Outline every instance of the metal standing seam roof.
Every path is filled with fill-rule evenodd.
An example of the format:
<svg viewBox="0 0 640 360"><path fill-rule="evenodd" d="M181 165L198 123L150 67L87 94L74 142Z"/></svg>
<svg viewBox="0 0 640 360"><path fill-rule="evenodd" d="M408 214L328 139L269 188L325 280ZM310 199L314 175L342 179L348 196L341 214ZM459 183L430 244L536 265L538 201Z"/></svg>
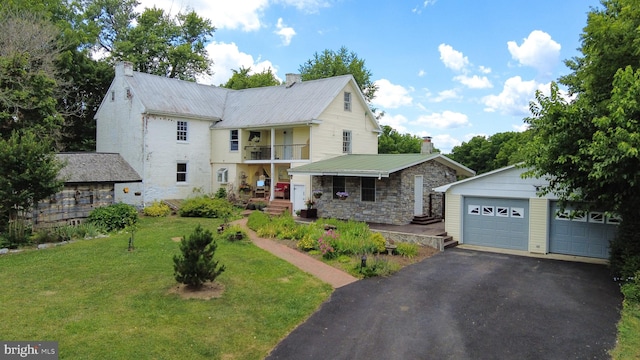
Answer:
<svg viewBox="0 0 640 360"><path fill-rule="evenodd" d="M222 118L226 96L230 89L200 84L193 82L158 76L134 71L133 76L123 76L131 91L133 96L139 100L145 108L145 112L160 115L169 115L216 120Z"/></svg>
<svg viewBox="0 0 640 360"><path fill-rule="evenodd" d="M440 154L351 154L339 156L334 158L323 160L297 167L288 170L289 174L294 175L298 174L303 175L325 175L348 176L375 177L388 177L390 174L427 161L434 160L453 168L464 175L473 176L475 172L452 160Z"/></svg>
<svg viewBox="0 0 640 360"><path fill-rule="evenodd" d="M57 159L66 165L60 171L58 178L67 183L109 182L119 183L124 182L139 182L143 180L138 173L117 153L60 153L56 155Z"/></svg>
<svg viewBox="0 0 640 360"><path fill-rule="evenodd" d="M255 126L265 126L285 125L295 123L307 123L317 121L321 114L352 79L352 75L344 75L335 77L296 83L289 87L282 85L233 91L228 94L222 121L214 125L214 128L243 128Z"/></svg>
<svg viewBox="0 0 640 360"><path fill-rule="evenodd" d="M275 126L319 122L319 117L350 81L358 88L351 74L315 80L298 82L289 87L284 85L235 90L176 79L163 77L134 71L132 76L122 75L133 94L143 105L146 113L161 115L195 118L216 121L213 128L246 128L262 126ZM369 114L375 125L380 128L373 114Z"/></svg>

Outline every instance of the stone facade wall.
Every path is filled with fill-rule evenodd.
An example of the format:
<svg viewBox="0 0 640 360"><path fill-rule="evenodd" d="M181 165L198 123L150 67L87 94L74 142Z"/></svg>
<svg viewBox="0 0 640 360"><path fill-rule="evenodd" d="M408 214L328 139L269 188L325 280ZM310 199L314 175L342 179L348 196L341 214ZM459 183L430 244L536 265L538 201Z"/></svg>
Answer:
<svg viewBox="0 0 640 360"><path fill-rule="evenodd" d="M429 161L391 174L388 178L376 179L376 202L362 201L360 196L361 190L360 177L345 177L346 191L351 195L345 200L333 199L333 176L313 176L311 189L324 191L322 197L316 201L319 217L325 217L387 224L402 225L410 223L414 215L414 175L423 175L423 214L442 217L444 207L442 194L433 192L432 188L455 181L455 171L435 161Z"/></svg>
<svg viewBox="0 0 640 360"><path fill-rule="evenodd" d="M114 183L89 183L81 184L65 185L63 190L48 199L40 201L33 210L31 220L34 228L41 228L65 225L75 225L80 223L87 218L90 212L95 208L110 205L114 203Z"/></svg>

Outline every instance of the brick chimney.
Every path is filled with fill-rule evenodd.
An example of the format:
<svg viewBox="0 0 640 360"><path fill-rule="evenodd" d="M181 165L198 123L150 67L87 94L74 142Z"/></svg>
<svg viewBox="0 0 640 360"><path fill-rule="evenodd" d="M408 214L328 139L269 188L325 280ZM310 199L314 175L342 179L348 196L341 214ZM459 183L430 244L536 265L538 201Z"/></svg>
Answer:
<svg viewBox="0 0 640 360"><path fill-rule="evenodd" d="M431 141L432 137L428 136L424 136L426 137L423 137L423 140L421 148L421 154L432 154L433 150L433 144Z"/></svg>

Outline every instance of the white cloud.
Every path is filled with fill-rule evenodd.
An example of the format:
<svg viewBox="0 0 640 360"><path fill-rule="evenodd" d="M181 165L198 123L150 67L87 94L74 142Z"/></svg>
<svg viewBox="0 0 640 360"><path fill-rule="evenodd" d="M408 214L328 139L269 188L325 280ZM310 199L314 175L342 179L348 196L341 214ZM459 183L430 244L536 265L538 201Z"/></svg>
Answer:
<svg viewBox="0 0 640 360"><path fill-rule="evenodd" d="M489 79L485 76L481 77L477 75L470 76L464 75L459 75L454 77L454 79L469 88L473 89L477 89L492 88L493 86Z"/></svg>
<svg viewBox="0 0 640 360"><path fill-rule="evenodd" d="M322 0L277 0L273 2L294 7L299 10L308 13L316 13L319 9L329 7L331 5L330 1ZM244 4L244 0L239 3Z"/></svg>
<svg viewBox="0 0 640 360"><path fill-rule="evenodd" d="M411 105L413 99L409 94L411 91L400 85L395 85L386 79L382 79L375 81L375 86L378 86L375 99L372 101L373 105L379 106L384 108L391 109L397 108L403 106Z"/></svg>
<svg viewBox="0 0 640 360"><path fill-rule="evenodd" d="M488 112L498 112L509 115L518 116L527 116L529 112L529 102L535 99L535 92L537 89L544 91L546 87L548 93L549 84L543 84L539 83L534 80L527 81L523 81L519 75L506 80L502 92L497 95L490 95L483 98L482 101L486 106L484 110Z"/></svg>
<svg viewBox="0 0 640 360"><path fill-rule="evenodd" d="M456 71L461 71L465 69L469 64L469 59L460 52L454 49L449 45L445 44L441 44L437 47L440 53L440 58L446 67Z"/></svg>
<svg viewBox="0 0 640 360"><path fill-rule="evenodd" d="M516 125L512 125L512 127L515 131L519 132L523 132L529 129L530 125L526 123L522 123L524 124Z"/></svg>
<svg viewBox="0 0 640 360"><path fill-rule="evenodd" d="M418 118L415 122L416 124L421 125L427 126L440 129L445 129L456 128L460 127L469 126L469 123L467 115L461 113L449 111L448 110L441 113L433 113L429 115L423 115Z"/></svg>
<svg viewBox="0 0 640 360"><path fill-rule="evenodd" d="M558 64L559 60L561 45L553 40L549 34L539 30L533 30L519 47L515 41L510 41L507 43L509 52L511 53L513 59L517 60L521 65L530 66L536 69L546 75Z"/></svg>
<svg viewBox="0 0 640 360"><path fill-rule="evenodd" d="M457 89L449 89L451 90L446 90L439 92L437 97L429 100L432 102L440 102L451 99L456 99L460 98L460 94L459 96Z"/></svg>
<svg viewBox="0 0 640 360"><path fill-rule="evenodd" d="M388 114L384 114L379 121L381 125L386 125L390 126L395 130L401 134L407 133L408 131L406 125L408 122L407 118L402 115L396 115L392 116Z"/></svg>
<svg viewBox="0 0 640 360"><path fill-rule="evenodd" d="M254 59L252 55L241 52L235 43L223 43L213 42L207 46L207 50L214 63L212 67L214 75L198 79L198 82L217 86L226 83L233 74L232 70L238 70L241 66L246 68L251 67L252 72L259 72L271 68L277 79L281 81L277 76L277 70L270 61L260 61L260 59Z"/></svg>
<svg viewBox="0 0 640 360"><path fill-rule="evenodd" d="M421 68L418 72L418 77L422 77L427 74L426 73L423 69L422 70Z"/></svg>
<svg viewBox="0 0 640 360"><path fill-rule="evenodd" d="M421 7L420 4L411 10L412 12L417 14L421 14L423 9L427 7L436 3L438 1L436 0L424 0Z"/></svg>
<svg viewBox="0 0 640 360"><path fill-rule="evenodd" d="M296 34L295 30L291 27L284 25L283 20L282 18L279 18L276 25L277 31L273 32L275 33L281 37L283 45L286 46L290 45L292 37L296 35Z"/></svg>
<svg viewBox="0 0 640 360"><path fill-rule="evenodd" d="M138 11L155 6L173 14L186 11L187 8L196 10L199 16L210 20L215 27L219 29L240 29L247 32L259 30L262 26L261 19L269 5L269 0L218 1L196 0L185 0L176 2L173 0L140 0Z"/></svg>
<svg viewBox="0 0 640 360"><path fill-rule="evenodd" d="M479 65L479 71L484 74L488 74L492 72L491 68L486 67L481 65L480 67Z"/></svg>

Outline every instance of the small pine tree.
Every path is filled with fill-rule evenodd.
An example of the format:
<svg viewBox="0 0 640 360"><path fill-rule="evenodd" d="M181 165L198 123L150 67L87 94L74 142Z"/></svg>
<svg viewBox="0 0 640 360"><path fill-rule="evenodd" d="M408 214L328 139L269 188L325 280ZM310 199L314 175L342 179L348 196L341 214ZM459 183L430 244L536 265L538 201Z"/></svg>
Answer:
<svg viewBox="0 0 640 360"><path fill-rule="evenodd" d="M217 248L217 244L213 239L212 233L208 230L204 230L199 224L192 234L187 238L183 238L180 244L180 248L182 255L174 255L174 276L177 281L193 288L198 289L207 281L214 281L225 269L224 265L218 266L218 261L213 260L214 255Z"/></svg>

